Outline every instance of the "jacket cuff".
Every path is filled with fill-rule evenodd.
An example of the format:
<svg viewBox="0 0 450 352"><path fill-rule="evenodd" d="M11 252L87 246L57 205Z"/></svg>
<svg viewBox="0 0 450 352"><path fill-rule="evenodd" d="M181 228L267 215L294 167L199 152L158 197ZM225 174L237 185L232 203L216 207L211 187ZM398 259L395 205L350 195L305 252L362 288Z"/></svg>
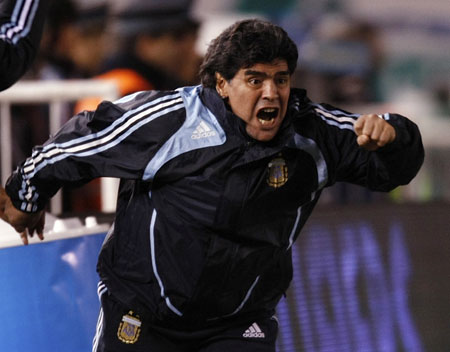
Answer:
<svg viewBox="0 0 450 352"><path fill-rule="evenodd" d="M401 149L412 144L412 137L410 133L409 129L404 120L405 118L395 114L384 114L383 117L395 130L396 134L396 137L394 141L386 145L378 150L378 152L383 153L387 153Z"/></svg>
<svg viewBox="0 0 450 352"><path fill-rule="evenodd" d="M48 199L42 196L37 192L36 187L32 185L29 179L24 178L23 174L21 169L17 169L9 178L6 183L5 188L6 192L10 198L13 205L18 209L24 212L29 213L34 213L44 209L47 203Z"/></svg>

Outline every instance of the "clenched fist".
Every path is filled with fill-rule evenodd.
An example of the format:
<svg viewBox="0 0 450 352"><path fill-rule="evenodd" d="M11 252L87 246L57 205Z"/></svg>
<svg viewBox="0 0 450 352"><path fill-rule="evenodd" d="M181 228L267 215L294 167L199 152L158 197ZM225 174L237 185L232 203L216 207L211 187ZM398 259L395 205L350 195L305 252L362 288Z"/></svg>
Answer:
<svg viewBox="0 0 450 352"><path fill-rule="evenodd" d="M373 151L394 141L396 137L396 132L393 126L375 114L369 114L365 115L361 115L354 123L354 129L357 136L357 141L358 145L370 151Z"/></svg>

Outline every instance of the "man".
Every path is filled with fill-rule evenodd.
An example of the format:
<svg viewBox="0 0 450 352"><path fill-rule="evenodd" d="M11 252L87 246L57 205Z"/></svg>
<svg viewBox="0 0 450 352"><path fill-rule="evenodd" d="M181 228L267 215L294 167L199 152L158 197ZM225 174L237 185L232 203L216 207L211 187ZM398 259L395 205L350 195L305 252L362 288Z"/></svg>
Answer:
<svg viewBox="0 0 450 352"><path fill-rule="evenodd" d="M27 71L34 59L38 50L45 19L49 4L49 0L27 0L19 1L3 0L0 5L0 90L4 90L8 88L13 84Z"/></svg>
<svg viewBox="0 0 450 352"><path fill-rule="evenodd" d="M99 257L98 270L101 279L99 289L102 305L93 351L242 351L274 351L278 324L273 316L278 302L287 289L292 277L291 247L314 207L323 188L339 181L356 183L377 191L388 191L411 180L420 168L424 153L418 129L412 122L397 114L373 115L351 114L330 106L314 103L307 98L304 90L290 88L290 79L297 62L297 48L282 28L260 20L246 20L232 25L211 43L200 71L202 86L181 88L174 91L146 91L125 97L114 103L104 102L93 112L83 112L71 120L43 146L36 148L32 157L19 167L9 180L2 198L2 217L13 225L18 232L35 231L42 237L43 210L49 198L63 185L87 181L100 175L122 178L114 227L107 236ZM21 233L26 244L28 235Z"/></svg>

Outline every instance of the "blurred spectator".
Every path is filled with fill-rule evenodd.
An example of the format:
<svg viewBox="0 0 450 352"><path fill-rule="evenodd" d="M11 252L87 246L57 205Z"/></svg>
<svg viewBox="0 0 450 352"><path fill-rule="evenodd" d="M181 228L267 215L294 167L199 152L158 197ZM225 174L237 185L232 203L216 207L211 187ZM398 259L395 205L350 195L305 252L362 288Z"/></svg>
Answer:
<svg viewBox="0 0 450 352"><path fill-rule="evenodd" d="M40 48L35 62L24 78L42 80L90 77L98 72L100 64L103 60L103 36L107 14L106 5L102 6L85 5L81 7L73 0L58 0L50 2ZM26 105L14 106L12 111L13 119L12 125L14 136L21 136L15 139L16 145L13 149L13 159L16 163L29 153L33 145L40 144L48 138L48 105ZM72 116L73 105L63 107L62 122Z"/></svg>
<svg viewBox="0 0 450 352"><path fill-rule="evenodd" d="M173 89L198 82L197 75L201 58L195 53L199 23L191 14L191 0L133 0L125 1L113 0L110 4L110 18L108 34L115 44L112 54L103 66L103 73L94 77L98 79L107 79L115 81L118 86L120 95L126 95L137 91L155 89L162 90ZM94 180L83 187L82 193L78 190L65 196L66 208L70 206L72 211L94 211L100 209L100 188L98 182ZM75 108L75 112L95 109L100 101L97 97L80 100Z"/></svg>
<svg viewBox="0 0 450 352"><path fill-rule="evenodd" d="M68 39L72 43L68 49L69 55L76 67L81 77L86 78L91 77L99 73L108 52L108 38L106 34L106 29L108 10L107 1L92 3L94 4L87 3L78 6L78 15L74 24L72 32Z"/></svg>
<svg viewBox="0 0 450 352"><path fill-rule="evenodd" d="M195 50L199 26L199 22L192 16L191 11L192 0L151 0L147 1L133 0L126 1L110 0L110 12L108 28L108 34L114 43L114 47L110 47L111 52L109 57L103 65L102 73L94 78L112 80L116 82L121 96L143 90L158 89L174 89L180 86L198 83L197 73L201 59ZM79 100L75 108L75 112L95 109L101 99L96 97Z"/></svg>
<svg viewBox="0 0 450 352"><path fill-rule="evenodd" d="M366 22L347 18L346 16L334 14L328 14L321 19L312 30L310 41L303 46L303 61L296 75L296 83L301 85L308 89L309 94L319 101L329 101L336 105L352 110L351 106L372 103L379 100L377 89L377 77L383 58L383 53L377 28ZM347 202L367 202L387 196L373 193L361 187L342 183L331 189L326 191L322 201L346 203Z"/></svg>
<svg viewBox="0 0 450 352"><path fill-rule="evenodd" d="M33 61L38 50L41 37L49 0L28 0L24 1L4 0L0 4L0 90L6 89L16 82L28 69Z"/></svg>
<svg viewBox="0 0 450 352"><path fill-rule="evenodd" d="M49 5L46 23L37 59L25 78L40 80L57 80L77 78L88 78L98 74L107 49L105 37L105 29L107 17L107 5L105 1L91 1L82 3L77 0L54 0ZM29 154L33 145L38 145L47 139L49 134L48 121L49 112L47 104L22 104L12 106L12 132L14 136L13 157L14 166ZM62 105L61 124L73 115L73 102ZM64 195L65 209L70 209L70 196Z"/></svg>
<svg viewBox="0 0 450 352"><path fill-rule="evenodd" d="M40 56L40 64L36 68L38 78L45 79L88 78L98 73L105 57L107 48L105 34L107 15L107 5L105 1L100 2L84 3L74 0L59 0L53 2L49 12L48 24L45 29Z"/></svg>
<svg viewBox="0 0 450 352"><path fill-rule="evenodd" d="M110 34L118 45L114 54L105 64L104 70L109 78L118 78L121 94L127 94L143 88L148 89L169 89L198 82L197 75L200 59L195 50L199 26L199 22L191 14L191 0L157 0L143 1L137 0L121 1L115 0L111 3ZM127 76L132 77L139 77L142 82L134 87L125 83Z"/></svg>
<svg viewBox="0 0 450 352"><path fill-rule="evenodd" d="M300 76L307 75L314 91L319 95L319 99L342 105L358 104L377 101L378 97L376 77L383 59L383 53L377 28L366 22L350 19L340 15L333 14L326 16L313 28L310 39L303 47L304 54L302 68L307 72L301 72Z"/></svg>

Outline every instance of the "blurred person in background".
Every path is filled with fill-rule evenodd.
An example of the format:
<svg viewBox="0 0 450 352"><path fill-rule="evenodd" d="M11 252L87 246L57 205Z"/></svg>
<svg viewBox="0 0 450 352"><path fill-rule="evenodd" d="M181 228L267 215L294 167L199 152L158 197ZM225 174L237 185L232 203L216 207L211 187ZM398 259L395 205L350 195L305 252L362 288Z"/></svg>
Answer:
<svg viewBox="0 0 450 352"><path fill-rule="evenodd" d="M358 184L375 191L388 191L413 179L423 163L424 153L419 130L413 122L398 114L388 113L382 115L350 113L328 104L318 104L309 99L305 90L291 87L291 77L296 69L298 54L296 45L282 28L261 20L244 20L236 23L222 32L210 45L200 69L201 85L163 91L157 90L139 92L124 97L115 102L102 102L95 111L82 111L18 167L0 193L0 216L20 233L24 244L35 231L41 238L45 217L44 208L50 198L63 186L80 184L97 177L116 177L121 179L115 221L103 244L97 267L101 280L98 289L102 307L92 351L212 352L233 351L274 352L278 326L274 313L292 278L292 246L313 210L324 189L340 181Z"/></svg>
<svg viewBox="0 0 450 352"><path fill-rule="evenodd" d="M377 79L383 59L383 51L378 30L374 25L362 20L353 20L341 14L332 13L323 16L311 29L309 38L303 46L302 68L296 72L294 80L303 86L308 88L309 94L319 101L326 101L350 110L359 109L365 104L372 104L380 100L380 93L378 89ZM322 202L336 202L340 203L359 202L367 202L388 197L384 194L375 194L362 187L345 183L340 183L325 193Z"/></svg>
<svg viewBox="0 0 450 352"><path fill-rule="evenodd" d="M42 49L40 46L43 40L45 24L48 23L48 17L52 2L51 0L6 0L0 2L0 90L7 89L23 76L24 80L33 76L34 68L39 61L39 55ZM25 105L12 105L11 110L12 119L11 126L13 138L12 155L14 166L30 152L33 145L41 143L48 137L48 130L44 127L48 124L43 120L40 107Z"/></svg>
<svg viewBox="0 0 450 352"><path fill-rule="evenodd" d="M201 59L195 50L200 23L191 13L192 0L130 0L126 1L118 0L110 0L110 10L107 33L111 44L108 57L101 65L101 73L93 78L111 80L116 83L121 96L144 90L155 89L161 90L174 89L180 86L198 83L198 71ZM98 211L101 207L98 179L83 186L82 192L66 192L65 201L65 208L74 211ZM85 110L95 110L101 99L97 97L84 98L77 102L74 109L75 113Z"/></svg>
<svg viewBox="0 0 450 352"><path fill-rule="evenodd" d="M52 2L48 12L47 22L45 27L40 51L37 60L27 76L28 79L46 80L87 79L99 74L106 55L108 51L108 39L106 35L106 26L108 15L108 4L106 0L85 1L77 0L58 0ZM13 150L16 163L29 153L33 145L40 144L48 138L48 105L29 106L15 106L13 112L14 118L13 123L14 135L21 136L15 142L19 146ZM79 197L76 192L70 189L63 190L63 212L81 212L100 209L100 201L97 196L98 192L96 188L86 186L86 197ZM62 109L61 123L67 121L73 114L75 102L68 102L63 104ZM89 196L92 192L96 196Z"/></svg>
<svg viewBox="0 0 450 352"><path fill-rule="evenodd" d="M197 73L201 59L195 50L199 26L199 22L191 14L191 0L151 0L145 1L135 0L125 1L111 0L111 11L109 21L109 36L114 39L113 52L104 63L102 69L103 73L98 78L112 79L117 81L121 95L129 94L144 89L173 89L182 85L198 83Z"/></svg>
<svg viewBox="0 0 450 352"><path fill-rule="evenodd" d="M7 89L26 73L25 72L29 69L37 54L47 12L50 0L26 0L22 1L8 0L4 0L0 2L0 90Z"/></svg>
<svg viewBox="0 0 450 352"><path fill-rule="evenodd" d="M106 44L104 35L107 16L107 4L101 0L82 3L78 0L54 0L46 4L46 19L40 47L33 64L23 78L30 80L57 80L87 78L98 73L106 51ZM48 104L16 104L11 107L12 122L13 144L13 161L14 167L29 154L34 145L43 143L48 137L49 133L48 123L49 109ZM65 103L62 107L61 123L67 121L73 114L73 103ZM64 205L69 211L71 207L70 191L65 189ZM16 2L19 9L23 9L26 3L31 1ZM19 67L19 60L16 67Z"/></svg>
<svg viewBox="0 0 450 352"><path fill-rule="evenodd" d="M48 19L43 38L38 62L34 69L34 79L58 79L89 78L99 73L107 52L106 23L107 23L108 5L105 0L101 1L83 2L75 0L60 0L52 2L49 12Z"/></svg>
<svg viewBox="0 0 450 352"><path fill-rule="evenodd" d="M310 75L309 81L314 89L318 99L329 101L333 103L346 106L357 105L364 103L371 103L381 100L377 88L377 76L383 61L383 50L378 29L373 25L365 21L352 19L344 15L330 14L324 16L311 30L309 40L304 46L303 69L307 71L299 73L301 79L303 75Z"/></svg>

